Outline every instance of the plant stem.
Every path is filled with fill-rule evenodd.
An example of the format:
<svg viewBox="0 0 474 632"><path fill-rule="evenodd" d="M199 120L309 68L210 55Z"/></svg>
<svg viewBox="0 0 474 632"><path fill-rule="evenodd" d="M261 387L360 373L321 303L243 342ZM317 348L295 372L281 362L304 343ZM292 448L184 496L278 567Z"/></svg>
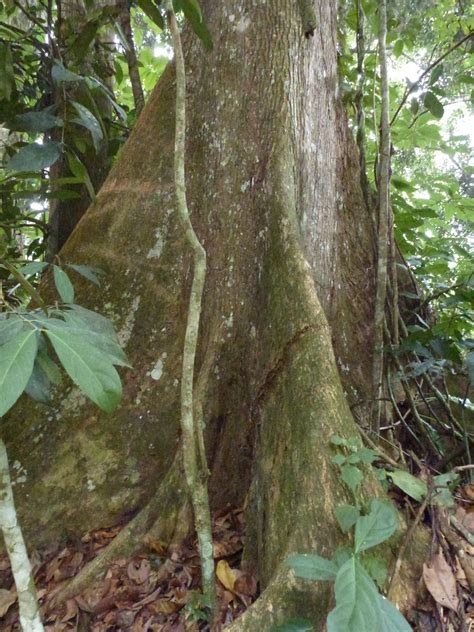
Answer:
<svg viewBox="0 0 474 632"><path fill-rule="evenodd" d="M15 581L18 597L21 627L24 632L43 632L44 628L40 618L39 609L32 571L21 529L18 522L13 497L7 452L4 442L0 438L0 526L11 565L12 573Z"/></svg>
<svg viewBox="0 0 474 632"><path fill-rule="evenodd" d="M185 67L180 35L171 0L166 0L165 5L168 25L171 33L175 57L176 75L176 118L174 163L175 177L175 193L179 220L187 241L193 250L194 270L184 343L181 388L181 423L183 446L183 462L186 480L193 506L195 525L199 545L202 568L203 593L207 597L214 615L216 604L216 591L215 587L211 521L207 484L208 473L206 468L201 467L200 448L204 443L202 434L203 430L195 413L194 398L194 368L200 320L202 297L206 272L206 253L193 228L188 211L186 196L185 165L185 143L186 119L185 104L186 86Z"/></svg>
<svg viewBox="0 0 474 632"><path fill-rule="evenodd" d="M33 286L17 268L4 259L0 258L0 266L1 266L8 270L11 274L20 284L25 290L33 301L35 301L40 308L48 315L48 311L47 304L43 300L41 296Z"/></svg>
<svg viewBox="0 0 474 632"><path fill-rule="evenodd" d="M377 178L378 200L377 278L376 283L376 293L374 321L373 374L372 379L374 404L372 414L372 427L378 431L380 424L380 415L381 411L380 400L382 387L384 352L384 326L385 304L387 289L388 233L388 222L390 201L389 196L390 166L389 96L386 51L387 15L386 0L381 0L379 4L379 51L381 82L381 106L379 160Z"/></svg>

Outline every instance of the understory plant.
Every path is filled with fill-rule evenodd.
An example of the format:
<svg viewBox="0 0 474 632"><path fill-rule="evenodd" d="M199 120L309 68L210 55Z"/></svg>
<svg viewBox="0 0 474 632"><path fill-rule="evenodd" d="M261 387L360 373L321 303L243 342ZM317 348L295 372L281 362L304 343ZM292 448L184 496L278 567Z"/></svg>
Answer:
<svg viewBox="0 0 474 632"><path fill-rule="evenodd" d="M363 506L358 499L357 490L363 478L362 465L371 464L377 456L373 450L361 446L356 438L346 439L335 435L330 441L343 450L334 455L333 461L339 468L341 478L350 490L354 498L354 503L339 505L335 511L335 516L341 530L350 542L350 546L338 548L330 559L314 554L295 554L288 557L284 562L300 578L311 581L334 581L335 608L329 613L327 620L327 632L408 632L412 629L398 609L379 592L387 580L387 568L384 558L379 555L368 555L368 551L388 540L398 528L397 513L392 503L377 499L372 500L369 507ZM313 628L309 621L295 619L273 628L271 632L302 632Z"/></svg>
<svg viewBox="0 0 474 632"><path fill-rule="evenodd" d="M120 400L122 390L120 377L115 366L129 366L112 324L107 318L74 303L74 288L65 269L53 264L53 277L60 300L51 307L46 303L27 277L31 277L45 269L46 263L29 263L19 268L4 260L0 260L0 266L9 272L23 292L23 300L18 303L4 301L0 315L0 419L8 412L24 392L36 400L46 404L50 401L50 389L59 386L62 376L57 361L80 390L105 412L112 412ZM0 524L17 590L21 626L24 631L39 632L43 630L32 572L21 528L18 522L14 503L6 447L0 435ZM86 266L69 265L70 269L94 282L99 283L96 271ZM29 298L36 307L22 306Z"/></svg>

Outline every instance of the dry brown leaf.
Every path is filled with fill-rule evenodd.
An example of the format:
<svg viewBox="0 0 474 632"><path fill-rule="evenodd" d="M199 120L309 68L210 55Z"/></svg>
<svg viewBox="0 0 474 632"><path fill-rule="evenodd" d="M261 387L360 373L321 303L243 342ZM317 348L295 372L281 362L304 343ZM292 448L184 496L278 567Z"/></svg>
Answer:
<svg viewBox="0 0 474 632"><path fill-rule="evenodd" d="M0 617L5 616L9 608L15 603L17 599L17 595L16 591L11 591L3 589L0 589Z"/></svg>
<svg viewBox="0 0 474 632"><path fill-rule="evenodd" d="M256 578L252 575L248 573L240 571L233 571L238 574L234 586L234 591L240 594L251 596L255 596L257 591L257 582Z"/></svg>
<svg viewBox="0 0 474 632"><path fill-rule="evenodd" d="M150 562L146 559L141 559L143 560L133 561L128 565L127 570L128 577L133 580L137 584L142 584L149 578L150 574Z"/></svg>
<svg viewBox="0 0 474 632"><path fill-rule="evenodd" d="M226 589L233 591L236 577L233 571L225 560L221 560L217 563L216 570L216 574L218 579L219 579Z"/></svg>
<svg viewBox="0 0 474 632"><path fill-rule="evenodd" d="M173 602L168 599L158 599L150 605L157 614L162 614L167 615L178 612L183 606L177 604Z"/></svg>
<svg viewBox="0 0 474 632"><path fill-rule="evenodd" d="M426 586L436 602L455 611L457 610L459 603L457 592L456 580L453 572L444 557L441 551L431 558L430 564L423 564L423 576Z"/></svg>
<svg viewBox="0 0 474 632"><path fill-rule="evenodd" d="M466 485L462 488L462 490L467 499L474 500L474 484L470 483Z"/></svg>

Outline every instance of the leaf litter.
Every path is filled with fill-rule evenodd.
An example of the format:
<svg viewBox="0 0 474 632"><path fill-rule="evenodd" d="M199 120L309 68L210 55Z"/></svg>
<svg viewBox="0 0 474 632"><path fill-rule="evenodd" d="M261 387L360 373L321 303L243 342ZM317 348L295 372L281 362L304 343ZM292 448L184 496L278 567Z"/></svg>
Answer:
<svg viewBox="0 0 474 632"><path fill-rule="evenodd" d="M143 551L126 559L118 559L110 567L103 580L66 602L58 605L54 604L54 597L69 579L77 575L83 566L99 554L116 536L124 525L108 529L100 529L87 533L79 540L33 552L31 560L46 632L74 631L79 632L196 632L210 630L205 618L205 609L200 601L200 564L196 541L186 541L172 550L166 550L160 542L151 541ZM213 518L213 542L217 573L217 591L222 624L227 625L237 618L257 598L258 588L256 578L240 568L245 528L242 509L229 509L215 514ZM0 629L5 632L20 631L15 587L7 557L3 554L0 558Z"/></svg>

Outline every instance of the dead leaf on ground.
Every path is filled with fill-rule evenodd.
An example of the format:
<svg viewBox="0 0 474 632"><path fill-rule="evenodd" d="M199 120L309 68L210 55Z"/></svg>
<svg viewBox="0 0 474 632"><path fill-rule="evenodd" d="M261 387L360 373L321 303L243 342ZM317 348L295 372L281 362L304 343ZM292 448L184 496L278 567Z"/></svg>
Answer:
<svg viewBox="0 0 474 632"><path fill-rule="evenodd" d="M236 578L234 572L230 567L227 561L221 559L217 564L216 569L216 573L217 577L226 589L233 591Z"/></svg>
<svg viewBox="0 0 474 632"><path fill-rule="evenodd" d="M150 562L146 559L143 559L130 562L127 568L127 573L129 578L133 580L137 584L142 584L149 578L150 574Z"/></svg>
<svg viewBox="0 0 474 632"><path fill-rule="evenodd" d="M457 610L459 603L457 592L456 580L453 572L446 561L441 551L432 557L430 563L423 565L423 576L426 586L436 602L455 611Z"/></svg>
<svg viewBox="0 0 474 632"><path fill-rule="evenodd" d="M17 595L16 591L11 591L3 589L0 589L0 617L3 617L7 612L10 607L15 603L17 599Z"/></svg>

